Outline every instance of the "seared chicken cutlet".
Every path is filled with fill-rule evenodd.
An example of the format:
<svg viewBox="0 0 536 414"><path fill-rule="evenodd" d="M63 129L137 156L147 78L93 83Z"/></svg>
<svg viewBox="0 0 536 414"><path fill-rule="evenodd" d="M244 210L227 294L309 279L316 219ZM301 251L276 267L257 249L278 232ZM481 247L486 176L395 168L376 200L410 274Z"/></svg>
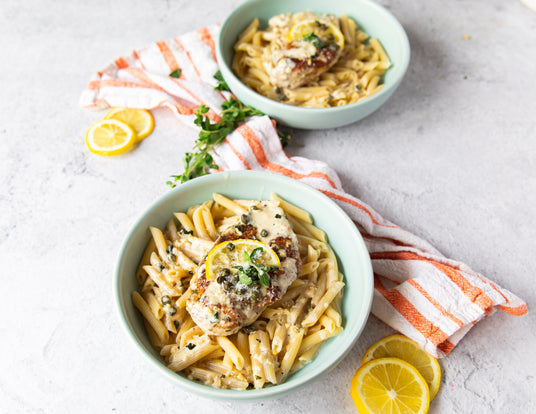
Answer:
<svg viewBox="0 0 536 414"><path fill-rule="evenodd" d="M201 261L197 274L192 279L190 287L192 293L186 304L187 309L195 323L204 331L210 335L227 336L254 322L265 308L279 300L296 278L301 269L301 260L299 254L297 239L282 209L273 200L264 202L251 202L248 211L223 231L206 258Z"/></svg>
<svg viewBox="0 0 536 414"><path fill-rule="evenodd" d="M314 81L323 73L327 71L338 61L342 51L343 41L341 33L338 27L338 19L333 16L323 16L323 18L313 18L302 21L291 29L286 40L274 45L274 47L265 58L265 69L269 75L271 84L277 87L293 89ZM288 16L283 15L270 19L270 25L289 25L285 20Z"/></svg>

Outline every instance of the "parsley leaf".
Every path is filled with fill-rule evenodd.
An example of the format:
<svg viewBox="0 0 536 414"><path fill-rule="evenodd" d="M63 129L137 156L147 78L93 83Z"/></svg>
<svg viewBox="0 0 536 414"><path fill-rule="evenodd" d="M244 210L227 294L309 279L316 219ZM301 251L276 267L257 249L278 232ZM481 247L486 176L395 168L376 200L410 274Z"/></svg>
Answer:
<svg viewBox="0 0 536 414"><path fill-rule="evenodd" d="M215 90L226 91L230 91L230 89L226 82L225 81L219 70L214 74L214 77L218 82L217 86L214 88Z"/></svg>
<svg viewBox="0 0 536 414"><path fill-rule="evenodd" d="M179 68L177 68L168 75L171 77L176 78L180 78L182 73L181 69Z"/></svg>
<svg viewBox="0 0 536 414"><path fill-rule="evenodd" d="M317 49L321 49L325 47L325 45L323 41L313 32L309 33L302 36L302 40L312 43L315 48Z"/></svg>

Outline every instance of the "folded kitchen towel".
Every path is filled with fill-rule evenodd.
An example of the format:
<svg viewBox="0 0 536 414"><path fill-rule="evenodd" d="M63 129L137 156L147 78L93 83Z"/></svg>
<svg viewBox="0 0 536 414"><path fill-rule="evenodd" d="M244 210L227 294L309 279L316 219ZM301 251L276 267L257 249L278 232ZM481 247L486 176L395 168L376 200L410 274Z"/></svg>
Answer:
<svg viewBox="0 0 536 414"><path fill-rule="evenodd" d="M369 206L343 190L336 172L323 162L297 157L289 157L283 150L272 120L266 116L249 118L212 153L220 170L238 170L242 169L265 170L282 174L306 183L332 198L353 220L363 236L371 257L374 273L374 296L372 313L391 327L413 339L432 355L442 357L448 354L473 325L497 308L513 315L524 315L527 311L526 305L521 299L474 271L465 264L446 258L427 242L383 218ZM187 124L193 127L194 111L202 104L210 108L209 116L217 120L223 102L230 97L229 93L213 90L217 82L213 76L218 71L214 43L219 27L213 26L184 34L174 39L157 42L119 58L97 73L81 96L81 105L85 107L102 108L122 106L151 109L158 107L166 107ZM181 71L178 78L169 75L173 72L177 73Z"/></svg>

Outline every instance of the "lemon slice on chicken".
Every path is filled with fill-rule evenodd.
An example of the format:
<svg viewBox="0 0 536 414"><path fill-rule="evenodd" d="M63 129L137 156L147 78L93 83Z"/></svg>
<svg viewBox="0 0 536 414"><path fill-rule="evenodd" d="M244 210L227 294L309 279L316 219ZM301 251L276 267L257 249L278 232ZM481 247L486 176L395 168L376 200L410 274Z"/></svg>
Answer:
<svg viewBox="0 0 536 414"><path fill-rule="evenodd" d="M298 41L303 40L305 35L306 36L313 34L319 38L324 42L333 43L337 45L342 50L344 46L344 36L340 29L333 23L327 20L311 19L306 19L294 25L290 30L288 36L289 41Z"/></svg>
<svg viewBox="0 0 536 414"><path fill-rule="evenodd" d="M209 280L217 277L220 273L226 269L230 270L234 266L246 266L248 263L248 258L253 259L254 264L259 265L278 267L280 266L280 261L275 251L266 244L256 240L248 239L240 239L236 240L226 241L217 245L211 249L207 256L206 265L206 279Z"/></svg>

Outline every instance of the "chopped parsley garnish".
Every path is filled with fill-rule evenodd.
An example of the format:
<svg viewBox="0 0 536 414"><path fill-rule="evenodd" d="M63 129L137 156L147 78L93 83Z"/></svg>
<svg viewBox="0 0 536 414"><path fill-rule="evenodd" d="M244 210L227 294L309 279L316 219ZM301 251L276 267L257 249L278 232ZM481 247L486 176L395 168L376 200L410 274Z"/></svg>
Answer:
<svg viewBox="0 0 536 414"><path fill-rule="evenodd" d="M183 158L183 162L184 172L179 175L171 175L172 180L166 181L170 187L174 188L177 182L182 183L194 178L205 175L218 168L209 152L220 143L245 120L254 115L261 116L265 114L261 111L246 105L233 97L231 97L222 104L222 110L220 114L221 120L213 123L208 116L209 108L202 104L194 112L195 115L194 124L200 127L199 136L194 145L193 152L186 152ZM214 76L219 81L215 89L222 91L229 91L229 87L225 82L219 70ZM290 133L278 130L278 134L284 147L288 143Z"/></svg>
<svg viewBox="0 0 536 414"><path fill-rule="evenodd" d="M186 346L186 348L188 348L190 350L194 349L196 346L196 344L190 343L189 342Z"/></svg>
<svg viewBox="0 0 536 414"><path fill-rule="evenodd" d="M257 263L261 258L264 251L262 247L258 247L253 249L251 253L244 251L244 258L245 266L233 266L233 268L237 269L240 282L245 285L250 285L258 279L264 286L270 286L270 278L268 273L276 268L265 265L261 263Z"/></svg>
<svg viewBox="0 0 536 414"><path fill-rule="evenodd" d="M281 215L280 214L276 214L275 217L275 218L280 219L281 217Z"/></svg>
<svg viewBox="0 0 536 414"><path fill-rule="evenodd" d="M325 47L325 45L323 41L313 32L309 33L302 36L302 40L312 43L315 48L317 49L321 49Z"/></svg>
<svg viewBox="0 0 536 414"><path fill-rule="evenodd" d="M179 68L177 68L168 75L171 77L176 78L180 78L182 73L181 69Z"/></svg>
<svg viewBox="0 0 536 414"><path fill-rule="evenodd" d="M180 234L193 235L193 230L187 231L189 230L181 229L179 231Z"/></svg>

